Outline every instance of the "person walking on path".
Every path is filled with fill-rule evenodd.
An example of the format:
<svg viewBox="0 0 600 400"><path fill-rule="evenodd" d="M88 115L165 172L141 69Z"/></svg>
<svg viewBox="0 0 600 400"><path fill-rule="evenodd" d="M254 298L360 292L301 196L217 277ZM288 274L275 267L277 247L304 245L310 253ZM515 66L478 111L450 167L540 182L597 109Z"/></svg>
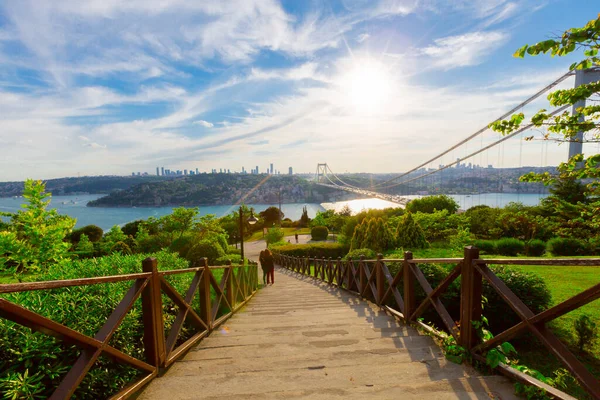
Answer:
<svg viewBox="0 0 600 400"><path fill-rule="evenodd" d="M266 287L267 282L267 278L268 270L265 264L264 258L265 252L265 250L261 250L259 256L259 260L263 273L263 285L265 285Z"/></svg>
<svg viewBox="0 0 600 400"><path fill-rule="evenodd" d="M298 233L295 233L295 238L296 244L298 244L298 240L299 238Z"/></svg>
<svg viewBox="0 0 600 400"><path fill-rule="evenodd" d="M271 283L271 285L274 284L274 259L272 254L270 250L268 249L264 249L261 264L264 272L265 271L266 271L267 277L266 282L267 280L267 284Z"/></svg>

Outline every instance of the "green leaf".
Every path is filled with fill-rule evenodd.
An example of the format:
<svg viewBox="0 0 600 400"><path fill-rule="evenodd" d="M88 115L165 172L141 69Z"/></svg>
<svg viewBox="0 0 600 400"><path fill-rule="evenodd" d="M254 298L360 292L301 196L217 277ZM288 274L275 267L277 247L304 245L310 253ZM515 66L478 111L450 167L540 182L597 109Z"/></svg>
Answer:
<svg viewBox="0 0 600 400"><path fill-rule="evenodd" d="M508 355L511 354L517 354L517 352L515 348L509 343L507 342L505 342L500 345L500 346L504 354Z"/></svg>
<svg viewBox="0 0 600 400"><path fill-rule="evenodd" d="M524 58L525 52L529 46L528 45L524 45L524 46L518 49L513 55L513 57L520 58Z"/></svg>

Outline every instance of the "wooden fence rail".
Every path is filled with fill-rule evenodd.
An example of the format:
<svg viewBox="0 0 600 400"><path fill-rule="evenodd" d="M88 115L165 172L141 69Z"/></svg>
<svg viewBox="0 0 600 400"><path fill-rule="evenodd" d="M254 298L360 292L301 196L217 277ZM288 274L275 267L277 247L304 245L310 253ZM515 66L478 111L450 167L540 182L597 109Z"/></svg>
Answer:
<svg viewBox="0 0 600 400"><path fill-rule="evenodd" d="M22 292L128 281L134 282L98 332L92 338L0 297L0 317L37 331L76 345L81 351L79 357L49 399L67 399L71 397L98 358L104 353L118 362L127 364L145 375L113 395L111 399L125 399L137 392L163 369L169 366L200 340L214 330L248 301L256 291L258 286L257 264L243 265L230 265L209 268L206 258L200 260L200 267L165 271L158 271L156 258L146 258L142 264L142 273L90 278L13 284L0 284L0 294ZM145 360L134 358L107 344L139 297L142 303L143 340ZM178 314L165 338L162 294L169 297L178 307ZM185 293L180 293L166 280L165 276L194 273L191 284ZM186 318L194 327L196 332L182 344L176 345ZM194 311L191 303L199 296L200 316ZM223 269L222 279L218 283L211 270ZM228 312L217 318L218 312L223 305ZM211 300L211 288L216 295L215 300Z"/></svg>
<svg viewBox="0 0 600 400"><path fill-rule="evenodd" d="M419 324L430 331L436 331L417 320L431 306L439 316L447 332L476 359L485 360L482 356L487 351L525 331L532 332L543 344L571 373L585 390L595 399L600 399L600 383L562 342L546 327L546 323L600 298L600 283L569 299L538 314L529 309L488 266L492 264L515 265L600 266L600 259L479 259L479 250L469 245L465 249L463 258L413 259L412 252L406 252L403 260L385 260L380 254L376 260L365 260L363 256L358 260L343 261L313 257L300 258L276 254L276 263L280 266L339 287L372 301L407 322ZM492 339L482 343L472 323L482 319L482 289L484 278L522 321L498 334ZM455 322L440 298L454 281L460 277L460 308L459 321ZM424 263L451 264L455 268L433 289L418 265ZM498 371L517 380L543 388L558 398L573 398L568 395L505 365L501 365ZM415 302L417 283L426 295L419 305ZM391 263L401 263L396 275L392 276L387 266Z"/></svg>

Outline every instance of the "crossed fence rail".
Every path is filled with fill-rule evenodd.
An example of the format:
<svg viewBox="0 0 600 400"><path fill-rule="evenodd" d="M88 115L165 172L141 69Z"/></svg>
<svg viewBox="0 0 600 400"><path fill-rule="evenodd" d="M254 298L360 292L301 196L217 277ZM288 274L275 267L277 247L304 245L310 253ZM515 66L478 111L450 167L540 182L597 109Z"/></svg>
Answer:
<svg viewBox="0 0 600 400"><path fill-rule="evenodd" d="M164 369L173 363L195 344L215 329L247 302L256 292L258 285L257 264L244 265L208 266L206 259L200 259L200 267L163 271L158 271L156 258L146 258L142 264L142 273L78 279L10 284L0 284L0 294L52 289L129 281L134 281L130 288L100 329L92 338L5 299L0 297L0 317L45 334L50 335L77 346L82 352L49 399L67 399L72 396L95 362L103 353L118 362L127 364L145 375L113 395L110 399L125 399L137 392ZM143 340L145 360L133 357L108 344L139 296L142 303ZM179 308L169 333L165 335L162 294L169 297ZM181 294L166 280L164 276L194 273L187 293ZM195 333L181 344L177 345L186 318L195 327ZM199 300L200 314L196 313L192 304L197 296ZM211 271L223 269L221 280L217 280ZM226 308L228 312L216 318L221 308ZM211 289L215 294L215 301L211 300Z"/></svg>
<svg viewBox="0 0 600 400"><path fill-rule="evenodd" d="M572 374L593 399L600 399L600 382L546 325L550 321L600 298L600 283L538 314L529 309L488 266L492 264L519 265L600 266L600 259L479 259L479 249L469 246L465 248L464 258L413 259L412 252L405 252L403 260L385 260L380 254L376 260L361 259L344 261L313 257L302 258L276 254L276 263L280 266L339 287L372 301L406 322L418 324L432 333L437 331L417 320L430 306L435 309L448 333L477 360L484 361L485 352L526 331L533 333L543 344ZM471 322L482 320L482 290L484 278L489 284L520 318L520 322L485 342L481 341ZM498 371L516 380L542 388L555 397L566 399L572 397L508 366L501 364ZM455 266L436 288L432 288L418 265L423 263L451 264ZM460 277L460 319L456 323L440 299L452 283ZM416 301L417 282L425 293L425 299L418 305ZM402 264L395 276L390 273L388 263L398 263Z"/></svg>

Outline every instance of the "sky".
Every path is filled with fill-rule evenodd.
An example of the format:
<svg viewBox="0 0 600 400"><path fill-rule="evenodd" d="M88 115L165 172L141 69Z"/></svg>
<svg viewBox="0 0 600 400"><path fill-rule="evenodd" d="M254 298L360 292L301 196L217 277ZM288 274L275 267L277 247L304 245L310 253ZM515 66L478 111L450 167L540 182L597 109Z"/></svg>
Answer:
<svg viewBox="0 0 600 400"><path fill-rule="evenodd" d="M595 18L600 9L596 0L231 0L227 1L151 0L0 0L0 181L92 175L127 175L134 171L155 173L156 167L209 171L214 168L265 170L271 162L284 174L291 165L298 172L314 172L318 163L326 162L336 172L398 172L407 170L481 128L567 71L576 57L552 58L547 56L516 59L511 56L522 44L539 42ZM498 165L555 164L565 157L566 146L544 152L542 143L527 144L517 140L480 162ZM451 160L469 152L467 148L448 155Z"/></svg>

